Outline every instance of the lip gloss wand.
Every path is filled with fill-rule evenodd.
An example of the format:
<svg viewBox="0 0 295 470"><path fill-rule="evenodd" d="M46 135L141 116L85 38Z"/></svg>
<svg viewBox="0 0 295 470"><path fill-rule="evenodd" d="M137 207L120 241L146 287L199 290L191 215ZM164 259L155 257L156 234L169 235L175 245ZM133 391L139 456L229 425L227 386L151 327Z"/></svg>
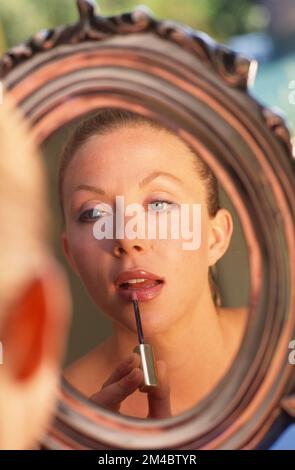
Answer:
<svg viewBox="0 0 295 470"><path fill-rule="evenodd" d="M139 353L141 360L141 366L140 366L143 371L144 379L144 386L139 390L143 391L147 387L154 387L158 385L156 373L154 357L152 347L150 344L145 344L140 315L138 300L136 292L132 292L132 299L135 316L136 321L139 345L135 347L133 351Z"/></svg>

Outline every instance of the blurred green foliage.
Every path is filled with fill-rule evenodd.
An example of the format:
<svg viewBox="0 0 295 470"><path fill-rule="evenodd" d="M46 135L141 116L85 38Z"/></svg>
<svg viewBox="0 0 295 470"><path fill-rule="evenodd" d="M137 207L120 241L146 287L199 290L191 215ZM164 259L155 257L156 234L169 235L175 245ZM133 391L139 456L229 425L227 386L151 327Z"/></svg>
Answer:
<svg viewBox="0 0 295 470"><path fill-rule="evenodd" d="M146 5L158 19L171 19L208 33L217 40L223 40L235 34L242 34L263 27L263 20L259 21L259 13L255 0L143 0L99 0L97 4L102 15L107 16L129 11L141 4ZM78 18L78 14L75 0L1 0L0 5L0 54L9 48L22 42L39 30L52 28L62 24L74 23Z"/></svg>
<svg viewBox="0 0 295 470"><path fill-rule="evenodd" d="M295 82L295 53L277 58L275 61L261 64L258 70L258 72L252 92L254 96L268 106L274 107L283 112L284 117L286 118L291 132L295 140L295 105L291 99L292 90L294 90L293 79Z"/></svg>
<svg viewBox="0 0 295 470"><path fill-rule="evenodd" d="M218 41L226 43L227 39L235 35L240 35L265 29L269 19L259 1L255 0L97 0L97 11L104 16L114 15L133 10L137 5L144 5L149 8L157 19L170 19L187 25L197 30L204 31ZM7 49L21 43L41 29L50 29L62 24L75 23L78 19L78 12L75 0L0 0L0 56L4 53ZM263 99L268 105L275 105L283 109L295 128L294 107L288 101L289 92L288 84L294 77L294 61L293 57L276 63L266 64L261 66L253 92L257 97ZM284 73L287 66L288 72Z"/></svg>
<svg viewBox="0 0 295 470"><path fill-rule="evenodd" d="M3 53L6 49L16 45L24 41L35 33L41 29L48 29L53 28L62 23L70 23L76 21L77 17L77 10L75 1L71 0L1 0L0 5L0 53Z"/></svg>

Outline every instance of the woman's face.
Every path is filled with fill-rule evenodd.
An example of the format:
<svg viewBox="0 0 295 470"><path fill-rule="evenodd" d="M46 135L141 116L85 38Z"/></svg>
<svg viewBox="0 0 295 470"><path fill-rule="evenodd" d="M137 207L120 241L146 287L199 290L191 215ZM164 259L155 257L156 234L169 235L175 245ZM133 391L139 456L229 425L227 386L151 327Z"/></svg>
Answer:
<svg viewBox="0 0 295 470"><path fill-rule="evenodd" d="M93 136L78 150L67 169L63 185L64 205L66 227L62 235L64 251L69 263L82 281L98 308L122 326L136 332L132 303L119 295L115 285L116 277L124 271L137 268L153 273L160 278L164 278L165 282L159 294L150 300L140 303L141 317L144 331L147 336L162 332L196 310L198 304L205 295L209 295L208 278L209 257L208 250L210 223L206 202L206 189L194 166L194 157L179 138L164 131L138 124L134 126L129 125L102 135ZM169 226L172 211L184 204L189 204L190 232L192 228L193 213L192 204L201 204L201 226L197 226L193 229L201 232L201 243L199 249L185 250L182 243L187 241L181 236L177 239L162 239L157 235L156 239L130 239L126 237L119 239L113 238L97 239L93 233L94 224L98 219L97 212L90 213L95 208L105 209L107 204L112 207L114 234L116 227L115 217L116 203L116 196L123 196L125 209L130 204L136 203L142 205L146 215L150 210L159 220L166 211ZM155 172L165 172L166 174L155 177ZM139 184L152 173L154 177ZM125 215L125 225L131 217Z"/></svg>

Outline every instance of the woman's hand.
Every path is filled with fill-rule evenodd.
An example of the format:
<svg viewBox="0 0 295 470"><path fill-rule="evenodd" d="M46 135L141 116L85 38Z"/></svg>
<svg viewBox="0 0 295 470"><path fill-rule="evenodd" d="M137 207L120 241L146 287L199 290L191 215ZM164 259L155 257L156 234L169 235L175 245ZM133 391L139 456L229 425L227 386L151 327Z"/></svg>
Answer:
<svg viewBox="0 0 295 470"><path fill-rule="evenodd" d="M143 386L143 373L140 367L140 357L138 353L133 353L119 364L115 370L102 386L101 390L90 396L90 399L99 405L115 412L119 412L121 404L128 396L135 392L138 388ZM170 402L170 388L168 382L166 365L164 361L160 360L156 364L159 386L141 390L148 395L148 400L149 412L147 418L163 418L172 416Z"/></svg>
<svg viewBox="0 0 295 470"><path fill-rule="evenodd" d="M166 363L162 360L158 360L156 364L157 371L158 385L157 387L152 387L147 389L149 412L147 418L155 418L160 419L170 417L172 416L170 400L170 388L168 379Z"/></svg>

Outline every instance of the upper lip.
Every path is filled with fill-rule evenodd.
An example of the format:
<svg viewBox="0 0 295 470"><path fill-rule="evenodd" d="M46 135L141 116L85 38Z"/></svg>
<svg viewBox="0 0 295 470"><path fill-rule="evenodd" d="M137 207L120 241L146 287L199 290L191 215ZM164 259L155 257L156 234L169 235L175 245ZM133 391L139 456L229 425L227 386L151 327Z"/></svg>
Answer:
<svg viewBox="0 0 295 470"><path fill-rule="evenodd" d="M124 282L126 282L131 279L135 279L140 278L144 279L157 280L164 282L164 278L161 277L157 275L141 269L133 269L135 270L131 270L125 271L119 274L115 281L115 286L118 287Z"/></svg>

